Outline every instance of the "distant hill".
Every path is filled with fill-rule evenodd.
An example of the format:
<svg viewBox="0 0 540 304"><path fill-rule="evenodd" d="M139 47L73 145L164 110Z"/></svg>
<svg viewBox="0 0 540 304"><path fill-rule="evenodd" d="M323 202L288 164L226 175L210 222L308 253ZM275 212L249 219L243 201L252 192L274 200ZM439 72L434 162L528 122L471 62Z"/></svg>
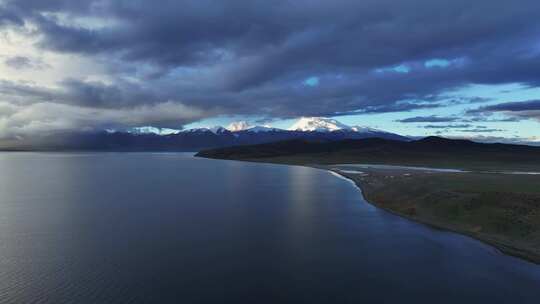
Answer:
<svg viewBox="0 0 540 304"><path fill-rule="evenodd" d="M322 164L357 163L434 166L439 167L500 170L507 169L528 171L540 170L540 147L503 144L486 144L465 140L456 140L439 137L428 137L423 139L409 142L376 138L358 139L350 139L337 141L323 140L292 140L272 143L207 150L199 152L196 156L210 158L261 161L273 161L281 163Z"/></svg>

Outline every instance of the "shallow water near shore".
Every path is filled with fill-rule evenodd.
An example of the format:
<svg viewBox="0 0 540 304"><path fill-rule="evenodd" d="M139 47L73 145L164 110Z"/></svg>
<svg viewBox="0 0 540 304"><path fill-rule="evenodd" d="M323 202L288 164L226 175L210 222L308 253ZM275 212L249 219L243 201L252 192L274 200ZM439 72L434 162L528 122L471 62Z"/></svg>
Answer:
<svg viewBox="0 0 540 304"><path fill-rule="evenodd" d="M398 170L407 170L422 171L431 172L452 173L465 173L469 171L459 169L441 168L422 167L412 166L387 165L373 164L338 164L333 167L340 168L360 168L369 169Z"/></svg>
<svg viewBox="0 0 540 304"><path fill-rule="evenodd" d="M346 180L337 178L327 171L303 167L199 159L184 153L0 153L0 303L223 303L227 302L292 303L408 302L413 303L537 303L540 295L540 266L500 253L492 247L465 236L429 228L377 209L363 200L358 188Z"/></svg>
<svg viewBox="0 0 540 304"><path fill-rule="evenodd" d="M337 164L331 166L345 173L354 173L355 170L349 170L352 169L368 169L391 170L421 171L425 172L446 173L468 173L472 171L469 171L460 169L442 168L423 167L411 166L388 165L374 164ZM497 174L524 175L540 175L540 172L530 171L476 171L480 173ZM364 173L359 171L357 172Z"/></svg>

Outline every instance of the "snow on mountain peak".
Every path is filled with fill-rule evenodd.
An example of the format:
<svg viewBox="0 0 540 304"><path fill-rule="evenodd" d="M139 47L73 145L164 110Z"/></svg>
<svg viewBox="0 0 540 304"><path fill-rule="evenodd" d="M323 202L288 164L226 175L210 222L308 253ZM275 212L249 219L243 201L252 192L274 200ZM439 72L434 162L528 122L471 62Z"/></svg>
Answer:
<svg viewBox="0 0 540 304"><path fill-rule="evenodd" d="M254 132L259 133L257 132L262 132L279 131L279 129L273 128L269 125L261 125L263 126L257 125L258 126L250 125L248 122L244 121L237 121L239 122L234 122L228 125L226 129L232 132L238 132L243 131Z"/></svg>
<svg viewBox="0 0 540 304"><path fill-rule="evenodd" d="M294 124L288 130L299 131L311 131L328 132L340 130L350 130L350 127L334 119L327 118L321 117L302 117Z"/></svg>
<svg viewBox="0 0 540 304"><path fill-rule="evenodd" d="M141 127L138 127L134 128L127 132L134 134L147 134L166 135L177 134L181 132L180 130L167 128L161 128L149 126L145 126Z"/></svg>
<svg viewBox="0 0 540 304"><path fill-rule="evenodd" d="M228 125L226 129L232 132L234 132L246 130L251 128L254 126L251 126L248 122L244 121L236 121L238 122L234 122Z"/></svg>
<svg viewBox="0 0 540 304"><path fill-rule="evenodd" d="M363 133L388 133L388 132L373 128L365 126L354 126L350 128L353 131Z"/></svg>
<svg viewBox="0 0 540 304"><path fill-rule="evenodd" d="M365 126L348 126L334 119L322 117L302 117L297 121L288 129L289 131L310 132L318 132L329 133L339 131L346 133L357 133L357 135L348 135L351 136L369 136L392 135L396 135L391 133L377 129ZM182 133L207 132L211 132L217 135L228 134L228 135L232 134L236 137L242 136L243 133L249 133L253 134L271 132L286 132L284 129L274 128L268 125L251 125L245 121L238 121L230 124L225 128L219 126L211 128L202 128L183 130ZM160 130L164 133L165 130Z"/></svg>
<svg viewBox="0 0 540 304"><path fill-rule="evenodd" d="M228 130L220 126L216 126L209 129L209 130L213 133L217 135L218 134L224 133Z"/></svg>
<svg viewBox="0 0 540 304"><path fill-rule="evenodd" d="M276 128L272 128L272 127L268 125L264 125L262 126L258 126L252 127L248 129L247 130L247 131L252 132L258 133L259 132L270 132L275 131L273 132L279 131L283 131L280 129Z"/></svg>

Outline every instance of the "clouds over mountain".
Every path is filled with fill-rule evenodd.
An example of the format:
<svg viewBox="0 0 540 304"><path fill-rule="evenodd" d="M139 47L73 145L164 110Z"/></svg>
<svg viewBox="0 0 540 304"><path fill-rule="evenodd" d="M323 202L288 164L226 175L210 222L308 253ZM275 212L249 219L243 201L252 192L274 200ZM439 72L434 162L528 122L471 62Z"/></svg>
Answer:
<svg viewBox="0 0 540 304"><path fill-rule="evenodd" d="M177 125L218 114L242 114L266 117L329 116L338 114L399 112L447 106L448 92L466 85L518 83L533 87L540 85L540 46L537 42L540 32L540 2L533 0L514 2L498 0L456 1L411 0L403 1L379 0L338 0L256 1L250 0L220 1L205 0L189 1L130 1L0 0L0 28L33 39L35 48L50 53L85 58L104 68L103 74L93 79L86 77L59 79L54 86L5 80L0 85L0 93L10 98L2 100L18 105L45 102L95 110L109 109L130 111L143 107L151 107L173 101L201 112L189 119L178 118ZM22 59L12 62L11 66L30 67ZM307 86L304 81L314 77L318 80ZM169 117L165 116L159 124L170 124Z"/></svg>
<svg viewBox="0 0 540 304"><path fill-rule="evenodd" d="M56 132L66 132L75 130L82 131L98 131L108 129L119 129L139 126L148 124L160 127L174 124L175 125L199 119L204 116L203 111L175 102L168 102L151 105L142 105L128 108L100 109L46 102L23 106L0 102L0 138L7 138L31 136L37 134L50 134Z"/></svg>

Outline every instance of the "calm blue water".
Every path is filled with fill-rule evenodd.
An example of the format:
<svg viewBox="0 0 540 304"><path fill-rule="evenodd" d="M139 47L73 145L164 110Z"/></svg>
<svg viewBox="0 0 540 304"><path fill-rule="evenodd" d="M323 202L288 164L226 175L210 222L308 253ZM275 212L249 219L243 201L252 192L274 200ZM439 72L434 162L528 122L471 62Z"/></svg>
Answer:
<svg viewBox="0 0 540 304"><path fill-rule="evenodd" d="M117 153L2 153L0 157L0 303L361 303L538 303L540 294L540 267L499 253L490 247L466 237L425 227L379 210L366 203L353 185L324 171L308 168L198 159L187 154Z"/></svg>

